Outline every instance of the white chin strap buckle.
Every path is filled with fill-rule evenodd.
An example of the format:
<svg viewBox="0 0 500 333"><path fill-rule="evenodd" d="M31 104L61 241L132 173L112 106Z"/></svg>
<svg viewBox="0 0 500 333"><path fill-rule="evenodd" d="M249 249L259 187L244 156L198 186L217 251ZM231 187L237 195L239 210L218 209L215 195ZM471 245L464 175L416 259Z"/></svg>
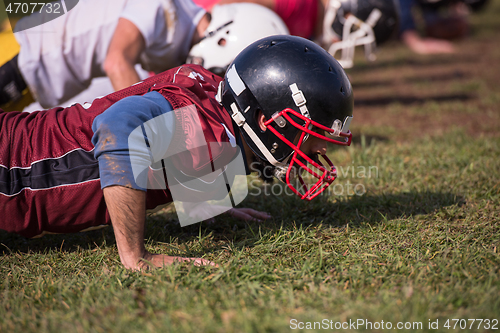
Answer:
<svg viewBox="0 0 500 333"><path fill-rule="evenodd" d="M342 130L342 124L340 120L338 119L336 119L333 124L331 128L332 128L333 132L332 134L335 136L340 136L340 134Z"/></svg>
<svg viewBox="0 0 500 333"><path fill-rule="evenodd" d="M298 87L296 83L294 83L289 86L291 90L292 94L292 98L294 102L299 109L302 115L310 119L310 115L308 109L306 105L306 99L302 91L298 89Z"/></svg>

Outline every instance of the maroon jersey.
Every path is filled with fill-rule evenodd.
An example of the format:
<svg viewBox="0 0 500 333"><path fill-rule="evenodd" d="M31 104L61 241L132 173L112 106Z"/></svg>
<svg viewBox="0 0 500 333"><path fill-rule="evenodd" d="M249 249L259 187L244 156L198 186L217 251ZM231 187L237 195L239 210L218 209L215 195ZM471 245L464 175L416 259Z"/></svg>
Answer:
<svg viewBox="0 0 500 333"><path fill-rule="evenodd" d="M96 100L90 105L76 105L66 108L58 108L30 113L18 112L0 112L0 209L2 216L0 220L0 229L20 234L26 237L34 237L45 232L56 233L78 232L93 227L110 224L109 218L100 184L98 160L94 157L94 147L91 140L93 135L92 125L95 118L116 102L128 96L142 95L150 91L157 91L173 106L176 122L174 135L189 135L189 120L177 110L195 104L206 141L210 143L211 150L208 154L201 152L197 155L194 149L179 155L170 162L178 167L194 174L208 170L215 161L220 165L228 158L235 155L235 151L228 151L229 138L226 129L234 136L234 129L229 115L214 98L221 79L199 66L191 65L178 67L147 79L140 83ZM147 210L172 201L169 190L147 190Z"/></svg>

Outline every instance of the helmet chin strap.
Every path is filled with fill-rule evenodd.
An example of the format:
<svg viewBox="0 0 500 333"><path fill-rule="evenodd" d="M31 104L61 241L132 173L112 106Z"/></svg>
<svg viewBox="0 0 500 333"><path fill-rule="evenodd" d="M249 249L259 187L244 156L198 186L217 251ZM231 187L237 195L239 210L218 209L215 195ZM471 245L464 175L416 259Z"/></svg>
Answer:
<svg viewBox="0 0 500 333"><path fill-rule="evenodd" d="M289 156L282 162L277 161L269 150L252 128L248 125L244 116L234 101L230 106L231 112L232 112L231 116L237 126L243 129L261 152L269 163L274 166L273 175L281 181L286 182L286 176L289 165L288 162L292 155ZM295 82L289 86L291 91L294 102L304 116L310 119L309 112L306 105L306 100L304 95L300 89L299 91L297 84ZM216 95L216 100L220 103L222 99L221 97L222 91L222 80L219 85L217 94Z"/></svg>
<svg viewBox="0 0 500 333"><path fill-rule="evenodd" d="M247 123L244 116L242 114L238 109L237 105L233 102L230 106L232 113L232 117L236 124L243 129L268 161L273 165L277 167L287 167L288 164L277 161L272 154L249 125Z"/></svg>
<svg viewBox="0 0 500 333"><path fill-rule="evenodd" d="M269 150L260 139L250 126L246 123L246 119L239 110L237 105L233 102L230 106L232 113L232 117L236 124L244 130L249 136L257 147L271 164L276 167L276 169L281 174L282 173L286 174L288 163L287 163L291 156L289 156L282 162L277 161ZM302 115L310 119L310 115L306 103L306 99L302 91L298 87L296 83L291 83L289 87L291 91L292 98L294 102L299 109ZM222 85L219 85L219 87L216 99L220 100L220 93L222 89ZM282 178L277 176L278 180Z"/></svg>
<svg viewBox="0 0 500 333"><path fill-rule="evenodd" d="M268 162L275 167L273 170L273 176L282 182L286 183L286 176L288 168L288 161L292 155L289 156L282 162L277 161L272 154L268 149L263 143L253 130L246 122L243 116L237 107L235 103L232 103L231 106L233 113L232 117L235 121L238 126L243 128L243 129L249 136L257 147L262 153Z"/></svg>

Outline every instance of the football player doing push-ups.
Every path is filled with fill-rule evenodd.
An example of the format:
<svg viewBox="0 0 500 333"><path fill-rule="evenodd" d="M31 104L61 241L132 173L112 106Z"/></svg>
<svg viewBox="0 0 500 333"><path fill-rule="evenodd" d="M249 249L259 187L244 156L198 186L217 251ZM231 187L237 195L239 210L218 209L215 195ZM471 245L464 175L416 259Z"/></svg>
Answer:
<svg viewBox="0 0 500 333"><path fill-rule="evenodd" d="M234 208L247 193L234 184L251 171L250 166L260 165L273 170L272 174L284 183L303 200L311 200L327 188L337 176L335 167L326 155L328 142L340 145L350 145L352 135L348 129L352 117L353 97L351 85L343 69L331 55L313 42L299 37L282 35L263 38L245 48L232 63L223 79L197 65L184 65L167 71L87 104L30 113L22 112L0 112L0 191L1 229L31 238L48 233L72 233L112 224L121 261L126 268L139 269L165 265L180 261L190 261L197 265L216 265L206 259L176 257L147 252L144 245L146 211L173 202L184 226L225 212L243 220L263 220L271 217L266 213L246 208Z"/></svg>

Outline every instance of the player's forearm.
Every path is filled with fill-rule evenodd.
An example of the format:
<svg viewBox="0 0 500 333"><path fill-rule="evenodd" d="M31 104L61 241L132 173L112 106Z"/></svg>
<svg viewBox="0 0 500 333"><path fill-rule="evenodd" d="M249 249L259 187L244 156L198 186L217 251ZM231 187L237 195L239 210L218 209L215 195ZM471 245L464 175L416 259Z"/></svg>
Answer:
<svg viewBox="0 0 500 333"><path fill-rule="evenodd" d="M109 45L106 57L104 61L103 68L110 79L115 90L119 90L129 86L139 81L139 77L134 67L139 60L140 55L145 49L145 41L141 33L134 23L124 18L120 18L115 31Z"/></svg>
<svg viewBox="0 0 500 333"><path fill-rule="evenodd" d="M106 61L105 66L105 71L110 80L115 91L125 88L134 84L140 81L140 78L135 69L133 64L129 62L125 59L118 57L116 57Z"/></svg>
<svg viewBox="0 0 500 333"><path fill-rule="evenodd" d="M122 186L110 186L103 189L106 204L111 218L118 250L122 264L129 269L146 269L152 267L160 267L180 262L190 262L197 266L205 266L205 265L218 266L216 264L208 260L200 258L191 258L168 256L160 254L153 254L146 251L144 244L145 211L146 193L142 191Z"/></svg>
<svg viewBox="0 0 500 333"><path fill-rule="evenodd" d="M118 250L122 264L127 268L132 269L139 269L144 264L140 260L148 256L144 246L145 205L146 199L146 192L122 186L110 186L103 189L105 199L108 211L110 215Z"/></svg>

